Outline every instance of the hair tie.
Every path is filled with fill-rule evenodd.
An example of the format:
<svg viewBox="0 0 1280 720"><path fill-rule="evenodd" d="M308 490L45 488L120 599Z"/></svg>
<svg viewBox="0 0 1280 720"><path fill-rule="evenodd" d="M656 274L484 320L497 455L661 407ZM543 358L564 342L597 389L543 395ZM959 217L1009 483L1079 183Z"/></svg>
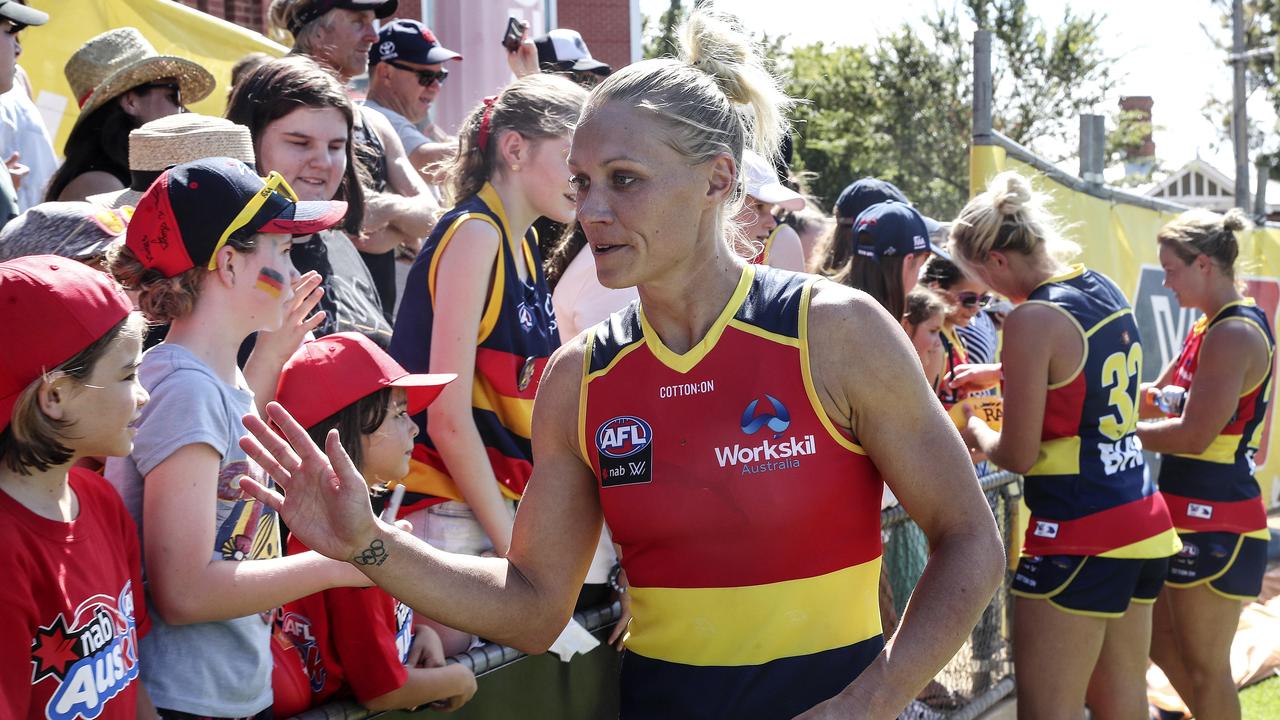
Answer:
<svg viewBox="0 0 1280 720"><path fill-rule="evenodd" d="M493 107L497 99L497 94L483 98L484 110L482 116L476 142L478 147L482 153L486 151L490 132L490 121Z"/></svg>

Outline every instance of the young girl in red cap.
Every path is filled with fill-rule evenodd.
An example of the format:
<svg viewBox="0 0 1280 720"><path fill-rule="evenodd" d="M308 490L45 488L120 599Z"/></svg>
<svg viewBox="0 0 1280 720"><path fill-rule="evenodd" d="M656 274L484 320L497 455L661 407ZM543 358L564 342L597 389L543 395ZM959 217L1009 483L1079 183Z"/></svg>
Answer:
<svg viewBox="0 0 1280 720"><path fill-rule="evenodd" d="M409 514L416 534L442 549L474 555L506 553L510 543L515 501L521 496L532 470L531 431L532 404L546 360L560 343L532 223L541 215L562 223L573 219L574 201L565 163L573 127L586 96L584 90L561 77L535 75L521 78L473 110L460 131L458 153L447 170L449 193L456 206L441 217L410 271L393 334L389 353L411 372L458 370L459 381L444 391L420 426L425 430L408 478L406 509L431 511Z"/></svg>
<svg viewBox="0 0 1280 720"><path fill-rule="evenodd" d="M413 611L381 589L375 588L335 588L286 603L278 627L294 652L277 655L274 683L276 717L288 717L337 697L352 696L370 711L404 709L435 702L445 709L455 709L470 699L476 688L473 673L463 665L445 665L440 636L428 625L414 625ZM324 444L328 435L336 430L344 450L375 492L407 475L417 427L410 416L422 412L456 375L411 375L363 334L349 332L330 335L304 344L284 366L276 398L299 420L317 443ZM287 551L291 555L309 551L299 539L290 536Z"/></svg>
<svg viewBox="0 0 1280 720"><path fill-rule="evenodd" d="M0 263L0 319L8 343L0 370L0 533L5 551L0 556L0 702L7 718L101 718L105 720L133 720L137 706L150 707L139 681L139 638L148 628L136 527L113 490L99 474L75 466L80 458L128 455L132 446L132 422L149 397L136 380L144 324L121 289L107 275L65 258L42 254Z"/></svg>
<svg viewBox="0 0 1280 720"><path fill-rule="evenodd" d="M264 476L237 446L244 414L255 412L254 396L236 365L237 348L251 332L280 330L287 322L297 331L296 346L306 325L294 317L293 289L298 279L289 256L293 236L318 232L339 223L347 208L343 202L301 202L278 173L264 179L242 162L228 158L208 158L167 169L139 201L124 243L110 254L110 268L127 289L137 291L139 308L152 321L171 323L166 341L146 352L138 374L152 401L141 414L132 454L110 463L107 472L142 529L149 605L153 627L142 648L152 661L141 676L163 718L244 718L271 712L270 611L287 601L334 586L363 584L362 576L312 553L282 558L277 514L239 491L237 478Z"/></svg>

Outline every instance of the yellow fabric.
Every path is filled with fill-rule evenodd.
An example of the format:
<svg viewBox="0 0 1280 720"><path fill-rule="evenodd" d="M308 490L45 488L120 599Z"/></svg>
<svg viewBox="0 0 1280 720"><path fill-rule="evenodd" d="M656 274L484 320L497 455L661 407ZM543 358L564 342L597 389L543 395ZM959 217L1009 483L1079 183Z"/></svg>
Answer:
<svg viewBox="0 0 1280 720"><path fill-rule="evenodd" d="M1081 440L1079 436L1071 436L1042 442L1037 460L1026 476L1047 475L1070 475L1079 473L1079 458L1081 450Z"/></svg>
<svg viewBox="0 0 1280 720"><path fill-rule="evenodd" d="M1103 273L1115 281L1132 302L1135 298L1142 266L1158 267L1156 236L1160 227L1176 217L1176 213L1157 211L1098 198L1072 190L1042 175L1030 166L1008 157L1004 148L992 146L973 146L970 157L970 186L972 194L981 193L992 176L1006 170L1015 170L1033 179L1034 186L1049 195L1049 209L1061 219L1068 237L1081 245L1083 251L1077 260L1090 268ZM1238 266L1246 277L1271 278L1280 277L1280 228L1255 228L1239 235L1241 242ZM1264 464L1257 468L1255 475L1262 489L1262 496L1267 507L1274 507L1275 490L1280 472L1280 428L1274 428L1268 439Z"/></svg>
<svg viewBox="0 0 1280 720"><path fill-rule="evenodd" d="M53 137L55 150L61 155L67 136L79 113L79 107L63 72L64 65L76 49L86 40L113 28L136 27L161 55L173 55L197 62L214 76L216 85L209 97L188 106L190 111L218 117L224 116L232 65L251 51L281 56L288 52L287 48L247 29L169 0L28 0L29 5L49 13L51 19L46 25L29 28L21 34L23 50L19 62L28 74L36 101Z"/></svg>
<svg viewBox="0 0 1280 720"><path fill-rule="evenodd" d="M1129 545L1114 549L1100 554L1101 557L1128 559L1145 559L1167 557L1175 554L1182 549L1182 543L1174 528L1169 528L1161 533Z"/></svg>
<svg viewBox="0 0 1280 720"><path fill-rule="evenodd" d="M630 587L633 611L627 648L645 657L698 666L739 666L760 664L779 658L800 656L851 645L881 633L877 591L881 560L877 559L821 576L755 586L715 588L658 588ZM647 618L665 619L650 626Z"/></svg>

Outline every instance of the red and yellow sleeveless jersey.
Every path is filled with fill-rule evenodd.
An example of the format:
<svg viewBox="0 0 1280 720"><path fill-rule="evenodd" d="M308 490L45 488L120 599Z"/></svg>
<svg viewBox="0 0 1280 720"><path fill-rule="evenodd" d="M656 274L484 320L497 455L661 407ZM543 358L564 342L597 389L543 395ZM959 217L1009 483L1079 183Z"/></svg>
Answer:
<svg viewBox="0 0 1280 720"><path fill-rule="evenodd" d="M682 355L667 348L648 323L638 302L589 331L582 379L579 433L582 454L595 472L603 509L630 583L632 618L622 670L623 717L702 718L790 717L838 693L876 657L882 646L877 594L881 551L879 512L881 476L860 446L835 426L822 409L810 375L807 314L815 277L748 264L731 299L702 341Z"/></svg>
<svg viewBox="0 0 1280 720"><path fill-rule="evenodd" d="M436 307L436 290L440 259L460 226L467 221L481 221L495 227L501 239L478 334L472 393L473 416L503 496L518 500L532 472L531 427L533 401L547 359L560 343L554 312L542 268L535 232L531 228L520 244L520 257L512 257L510 229L499 195L487 182L480 192L468 198L442 216L411 267L388 351L410 373L429 372L431 336ZM415 418L420 428L409 475L404 480L407 490L401 514L449 499L462 499L427 431L425 413ZM526 263L529 280L520 280L517 262Z"/></svg>
<svg viewBox="0 0 1280 720"><path fill-rule="evenodd" d="M1025 477L1025 499L1032 514L1023 550L1028 555L1068 554L1124 558L1157 558L1171 555L1181 548L1163 498L1150 482L1136 429L1142 350L1137 324L1127 300L1113 282L1099 273L1078 266L1039 285L1026 302L1045 304L1063 311L1074 322L1086 346L1080 365L1070 379L1048 386L1039 457Z"/></svg>
<svg viewBox="0 0 1280 720"><path fill-rule="evenodd" d="M1204 453L1196 454L1162 454L1159 480L1161 491L1166 496L1175 527L1184 532L1232 532L1267 539L1269 535L1265 509L1254 471L1252 459L1258 448L1269 403L1273 375L1274 339L1266 316L1251 299L1227 304L1212 318L1202 317L1193 327L1176 362L1172 384L1189 390L1198 366L1200 348L1209 329L1225 322L1241 322L1257 330L1266 341L1268 349L1268 371L1260 381L1240 395L1235 413Z"/></svg>

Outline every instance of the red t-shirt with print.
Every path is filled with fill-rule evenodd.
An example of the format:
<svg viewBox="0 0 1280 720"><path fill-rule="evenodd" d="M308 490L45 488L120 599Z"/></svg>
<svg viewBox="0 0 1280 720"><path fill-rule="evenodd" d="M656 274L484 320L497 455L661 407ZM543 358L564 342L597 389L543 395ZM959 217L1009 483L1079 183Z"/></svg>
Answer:
<svg viewBox="0 0 1280 720"><path fill-rule="evenodd" d="M148 626L143 591L138 531L115 490L98 474L77 467L69 472L69 483L79 502L77 519L64 523L39 516L0 491L0 635L0 707L5 708L5 717L58 720L132 720L135 716L139 668L138 643Z"/></svg>
<svg viewBox="0 0 1280 720"><path fill-rule="evenodd" d="M286 604L277 618L276 636L287 638L291 652L277 652L273 681L277 696L275 711L278 716L288 716L282 712L299 710L281 704L290 693L281 693L281 683L297 686L299 664L311 689L310 707L314 707L336 697L353 697L361 704L398 689L407 682L408 674L405 666L412 637L413 613L408 607L377 587L364 588L333 588ZM309 550L302 542L291 535L286 552L291 555Z"/></svg>

